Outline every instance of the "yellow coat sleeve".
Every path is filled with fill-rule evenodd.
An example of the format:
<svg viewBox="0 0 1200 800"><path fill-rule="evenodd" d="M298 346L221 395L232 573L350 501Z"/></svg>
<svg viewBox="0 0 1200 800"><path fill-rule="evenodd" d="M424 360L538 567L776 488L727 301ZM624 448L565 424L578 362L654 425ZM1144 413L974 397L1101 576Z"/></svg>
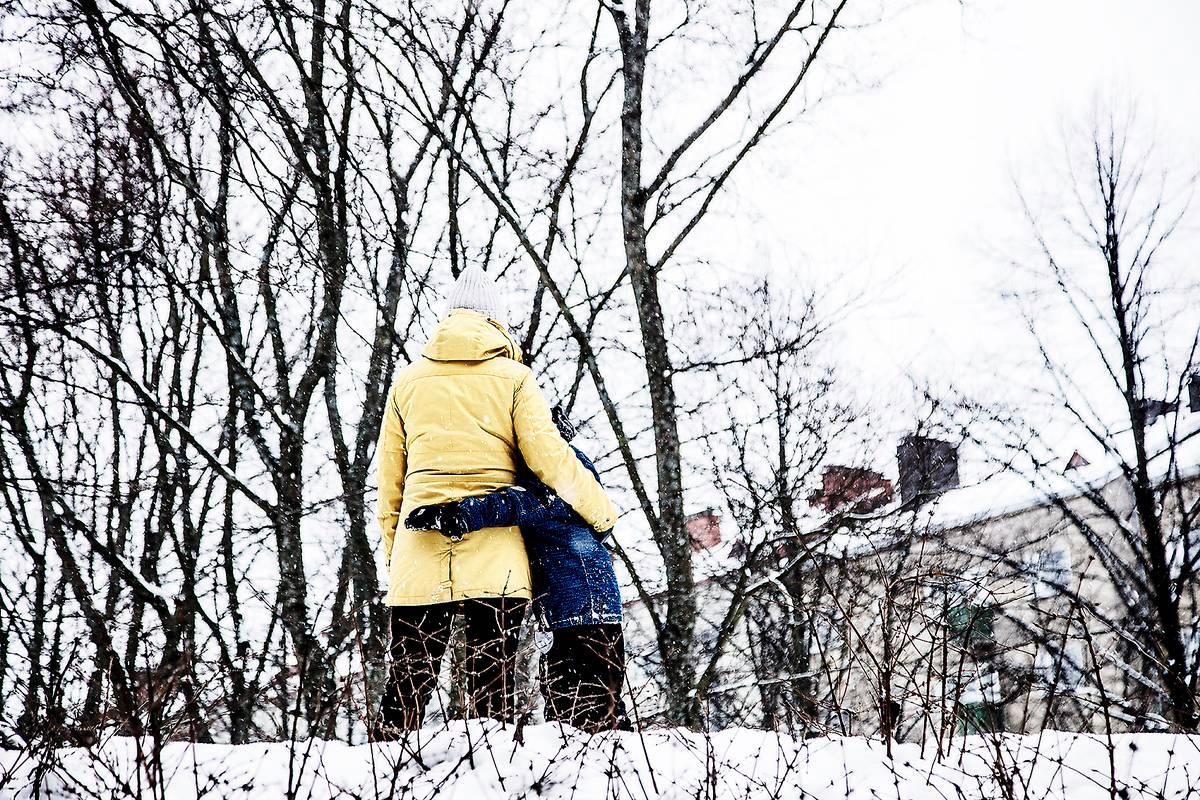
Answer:
<svg viewBox="0 0 1200 800"><path fill-rule="evenodd" d="M610 530L615 526L617 518L616 509L596 479L581 463L570 446L563 440L552 420L548 404L533 378L528 376L517 386L514 407L514 424L519 452L530 469L540 480L554 491L597 531L602 532Z"/></svg>
<svg viewBox="0 0 1200 800"><path fill-rule="evenodd" d="M402 503L407 458L405 429L396 403L393 389L389 394L384 410L378 447L378 491L377 516L380 527L385 563L390 565L392 548Z"/></svg>

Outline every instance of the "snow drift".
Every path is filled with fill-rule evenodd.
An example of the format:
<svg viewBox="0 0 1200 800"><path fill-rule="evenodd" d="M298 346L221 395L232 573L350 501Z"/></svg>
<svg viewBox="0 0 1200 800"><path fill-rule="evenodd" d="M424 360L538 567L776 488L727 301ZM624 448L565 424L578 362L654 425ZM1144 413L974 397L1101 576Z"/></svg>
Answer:
<svg viewBox="0 0 1200 800"><path fill-rule="evenodd" d="M554 724L528 727L520 734L492 723L474 721L413 735L408 741L356 746L317 740L232 746L173 742L154 747L151 741L114 737L93 748L71 748L40 753L0 751L0 795L6 798L155 797L170 798L534 798L860 798L1029 798L1200 797L1200 737L1145 734L1104 737L1059 733L958 738L944 743L941 757L934 745L894 744L890 758L883 743L867 739L832 737L801 740L757 730L739 729L709 735L673 730L588 736Z"/></svg>

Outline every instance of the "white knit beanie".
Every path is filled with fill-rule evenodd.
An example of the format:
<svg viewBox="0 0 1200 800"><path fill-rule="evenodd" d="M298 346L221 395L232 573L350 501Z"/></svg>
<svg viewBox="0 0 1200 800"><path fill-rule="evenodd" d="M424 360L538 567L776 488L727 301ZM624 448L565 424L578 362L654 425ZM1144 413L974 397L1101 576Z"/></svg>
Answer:
<svg viewBox="0 0 1200 800"><path fill-rule="evenodd" d="M450 292L448 309L460 308L472 310L482 314L495 321L503 322L497 283L487 275L476 264L470 264L461 271Z"/></svg>

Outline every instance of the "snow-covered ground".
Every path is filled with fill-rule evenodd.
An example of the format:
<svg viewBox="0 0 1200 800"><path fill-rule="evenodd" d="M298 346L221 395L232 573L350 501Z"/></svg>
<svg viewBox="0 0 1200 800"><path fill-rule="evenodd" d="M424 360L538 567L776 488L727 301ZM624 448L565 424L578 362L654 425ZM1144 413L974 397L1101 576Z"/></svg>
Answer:
<svg viewBox="0 0 1200 800"><path fill-rule="evenodd" d="M559 798L803 798L807 799L882 798L917 800L924 798L1200 798L1200 754L1200 737L1147 734L1101 737L1049 732L1041 736L966 737L944 743L945 755L936 758L936 745L895 744L890 759L881 741L837 737L800 740L756 730L739 729L708 735L673 730L588 736L556 725L528 726L520 743L511 728L475 721L423 733L406 742L356 746L317 740L235 746L168 743L154 757L131 738L113 738L93 749L62 749L38 758L14 751L0 752L0 798L117 798L124 797L201 798Z"/></svg>

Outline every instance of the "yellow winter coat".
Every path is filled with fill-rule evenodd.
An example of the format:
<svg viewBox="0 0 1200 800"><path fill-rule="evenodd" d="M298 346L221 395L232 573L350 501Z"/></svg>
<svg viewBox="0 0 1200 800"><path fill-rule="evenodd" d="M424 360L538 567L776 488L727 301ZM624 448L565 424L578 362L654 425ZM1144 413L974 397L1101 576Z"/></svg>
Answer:
<svg viewBox="0 0 1200 800"><path fill-rule="evenodd" d="M529 369L520 363L518 348L504 329L477 312L457 308L439 324L420 359L397 372L386 405L379 444L378 511L385 560L389 571L387 605L422 605L482 597L531 597L530 571L521 535L517 527L483 529L454 542L435 531L408 531L402 521L418 506L451 501L514 484L518 452L539 479L552 488L598 531L610 530L616 523L616 510L595 479L582 465L556 430L547 404Z"/></svg>

